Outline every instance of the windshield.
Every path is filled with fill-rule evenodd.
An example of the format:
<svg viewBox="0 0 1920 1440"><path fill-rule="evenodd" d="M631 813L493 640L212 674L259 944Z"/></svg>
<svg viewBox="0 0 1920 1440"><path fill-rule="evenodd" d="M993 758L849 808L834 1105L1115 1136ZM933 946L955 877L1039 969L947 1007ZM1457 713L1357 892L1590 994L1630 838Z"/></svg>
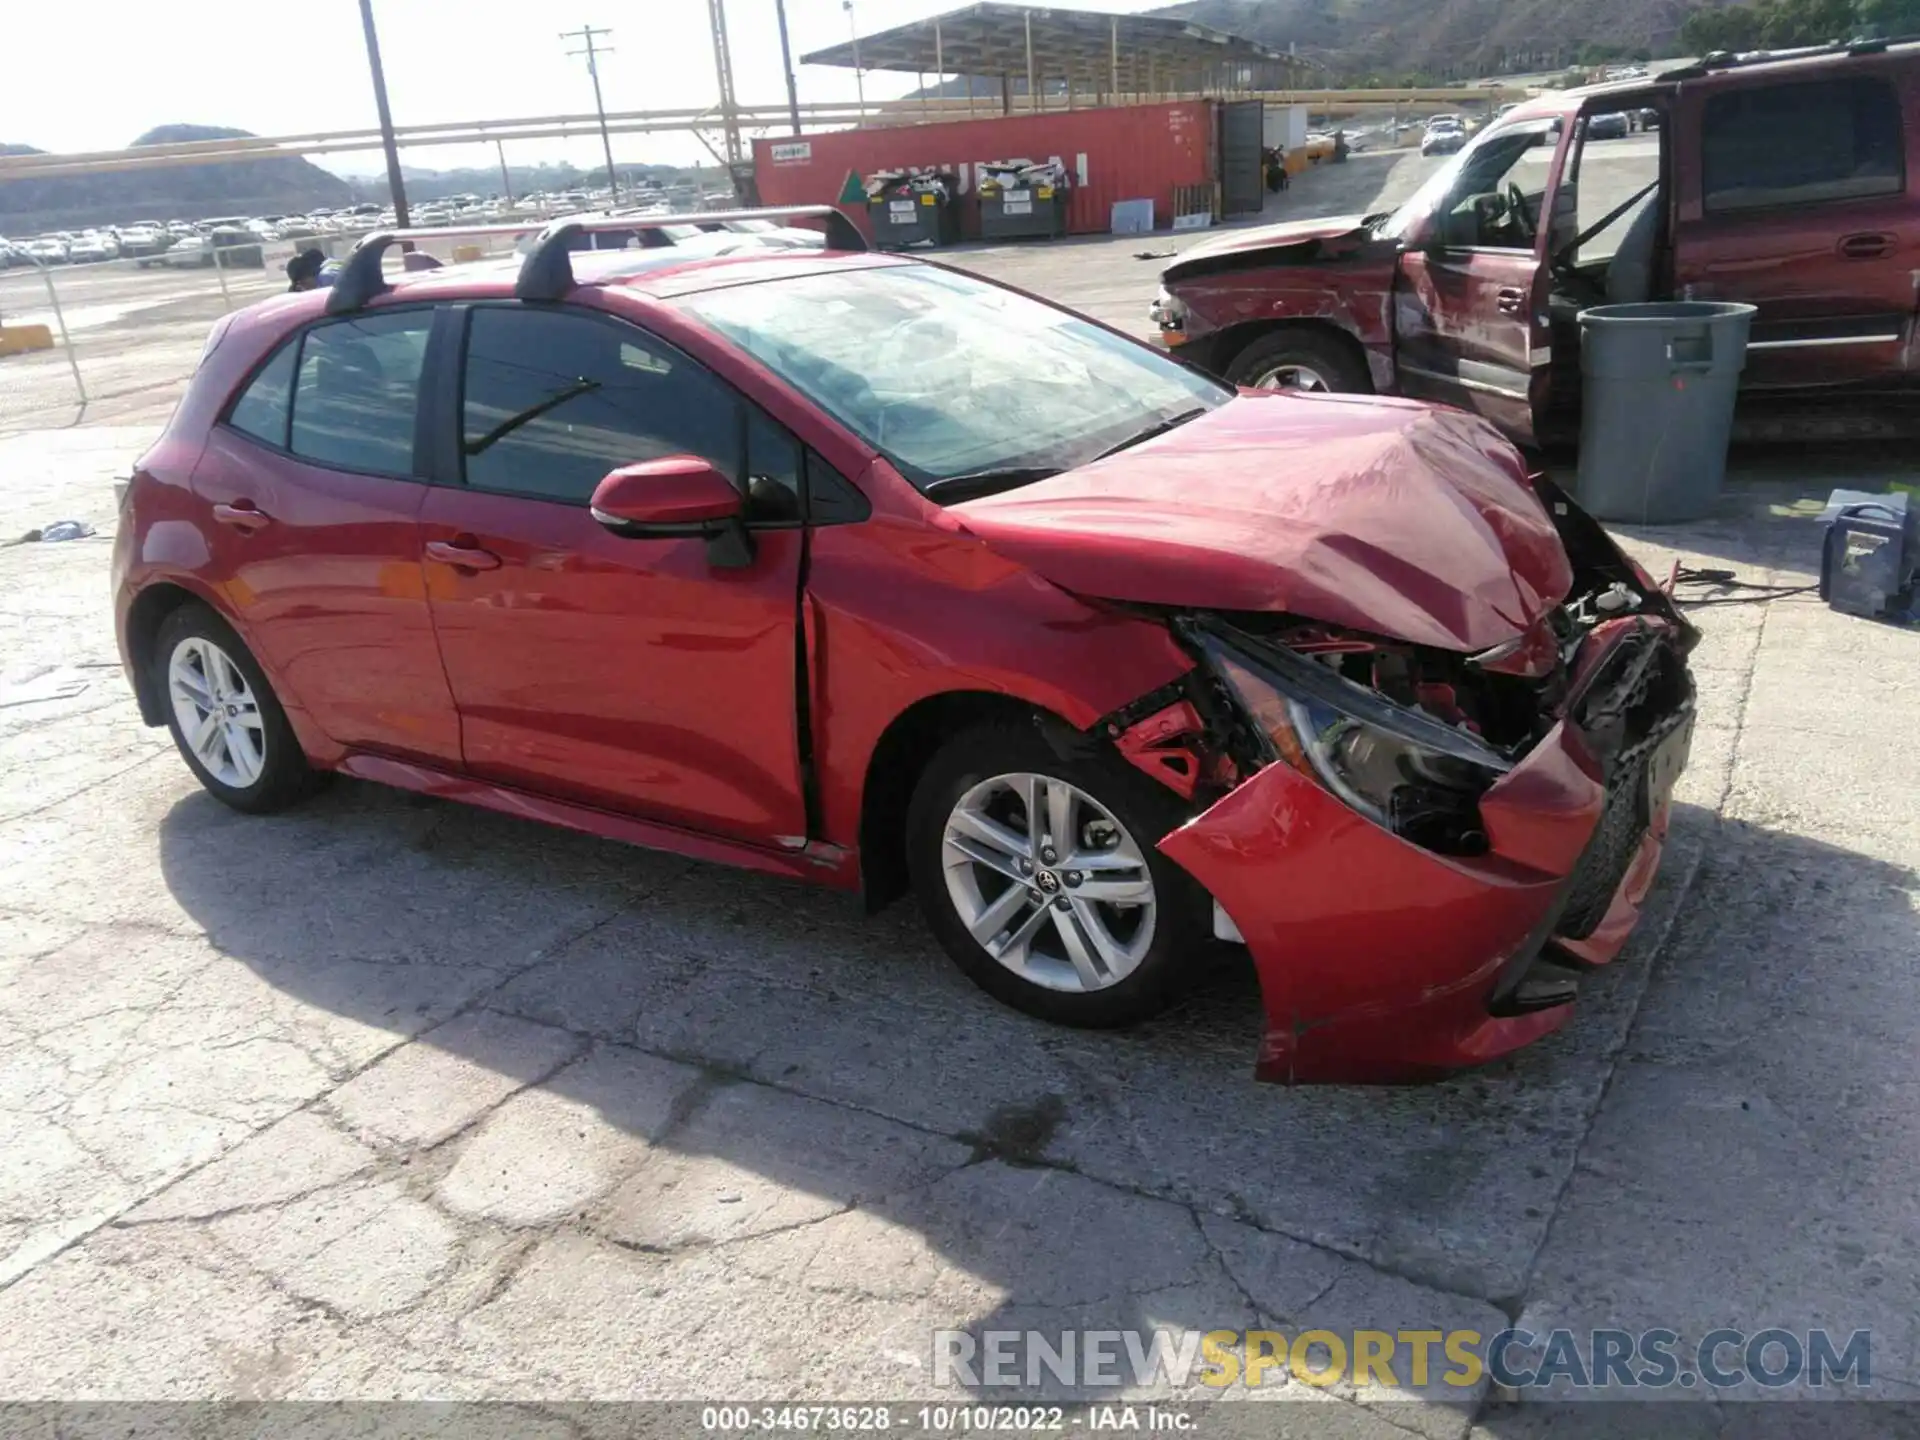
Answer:
<svg viewBox="0 0 1920 1440"><path fill-rule="evenodd" d="M1406 240L1414 238L1431 215L1447 213L1474 194L1496 193L1509 180L1536 194L1545 189L1546 166L1551 160L1562 122L1557 118L1550 121L1525 123L1485 130L1438 170L1375 231L1387 239Z"/></svg>
<svg viewBox="0 0 1920 1440"><path fill-rule="evenodd" d="M1003 471L1057 471L1083 464L1151 427L1225 402L1233 392L1153 351L1070 314L971 277L916 264L831 272L689 295L680 303L880 451L904 476L923 489L946 479Z"/></svg>

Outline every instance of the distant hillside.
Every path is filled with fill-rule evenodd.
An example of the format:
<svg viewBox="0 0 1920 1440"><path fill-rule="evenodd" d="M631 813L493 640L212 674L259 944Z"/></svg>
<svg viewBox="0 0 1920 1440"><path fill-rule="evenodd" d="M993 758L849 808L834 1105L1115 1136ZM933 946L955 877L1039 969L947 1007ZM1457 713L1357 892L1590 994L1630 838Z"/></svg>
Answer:
<svg viewBox="0 0 1920 1440"><path fill-rule="evenodd" d="M155 169L0 182L0 233L17 235L147 219L200 218L217 215L281 213L349 203L353 195L349 184L303 159L291 156L242 162L161 167ZM214 139L249 138L249 132L230 128L169 124L149 131L132 141L132 147ZM26 145L0 145L0 153L41 153Z"/></svg>
<svg viewBox="0 0 1920 1440"><path fill-rule="evenodd" d="M1374 78L1386 83L1418 79L1465 78L1503 71L1545 70L1636 56L1678 53L1681 26L1693 11L1714 6L1719 0L1189 0L1151 13L1183 17L1280 48L1293 44L1301 53L1325 63L1338 77L1355 80Z"/></svg>

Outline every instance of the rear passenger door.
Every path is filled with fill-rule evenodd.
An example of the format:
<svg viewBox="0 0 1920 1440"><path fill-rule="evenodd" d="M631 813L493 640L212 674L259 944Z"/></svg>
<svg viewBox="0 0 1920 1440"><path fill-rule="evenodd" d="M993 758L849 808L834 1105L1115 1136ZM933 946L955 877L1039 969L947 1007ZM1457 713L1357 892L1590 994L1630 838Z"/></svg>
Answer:
<svg viewBox="0 0 1920 1440"><path fill-rule="evenodd" d="M1920 254L1920 210L1906 137L1920 127L1920 99L1912 80L1889 63L1865 63L1821 78L1721 77L1682 90L1677 137L1683 181L1674 257L1675 289L1681 298L1745 302L1757 306L1743 385L1751 389L1893 386L1910 374Z"/></svg>
<svg viewBox="0 0 1920 1440"><path fill-rule="evenodd" d="M419 513L426 494L418 401L435 311L414 306L323 321L289 338L260 366L214 429L192 483L209 508L210 572L287 705L306 712L328 738L347 749L458 763L458 721L438 653L422 581Z"/></svg>

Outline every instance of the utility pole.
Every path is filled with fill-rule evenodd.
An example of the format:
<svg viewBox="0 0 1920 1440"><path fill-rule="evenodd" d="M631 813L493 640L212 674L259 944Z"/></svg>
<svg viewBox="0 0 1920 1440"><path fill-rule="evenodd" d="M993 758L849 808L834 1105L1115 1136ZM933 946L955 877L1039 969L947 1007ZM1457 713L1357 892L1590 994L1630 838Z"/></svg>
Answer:
<svg viewBox="0 0 1920 1440"><path fill-rule="evenodd" d="M848 16L854 66L856 73L857 96L860 122L864 124L864 77L860 62L857 22L855 18L853 0L842 0L843 9Z"/></svg>
<svg viewBox="0 0 1920 1440"><path fill-rule="evenodd" d="M370 0L360 0L360 8L380 128L397 228L409 228L410 221L373 14Z"/></svg>
<svg viewBox="0 0 1920 1440"><path fill-rule="evenodd" d="M792 133L797 136L802 132L798 108L796 80L790 50L785 0L775 0L776 15L781 45L783 68L788 97Z"/></svg>
<svg viewBox="0 0 1920 1440"><path fill-rule="evenodd" d="M725 161L728 167L730 182L739 190L739 167L744 161L745 155L740 132L724 6L724 0L708 0L725 146Z"/></svg>
<svg viewBox="0 0 1920 1440"><path fill-rule="evenodd" d="M571 57L585 56L594 91L596 108L607 170L612 203L618 204L619 192L597 65L597 55L611 53L611 47L596 47L596 38L611 35L611 30L585 25L580 31L561 33L562 40L578 40L583 42L583 50L568 52Z"/></svg>

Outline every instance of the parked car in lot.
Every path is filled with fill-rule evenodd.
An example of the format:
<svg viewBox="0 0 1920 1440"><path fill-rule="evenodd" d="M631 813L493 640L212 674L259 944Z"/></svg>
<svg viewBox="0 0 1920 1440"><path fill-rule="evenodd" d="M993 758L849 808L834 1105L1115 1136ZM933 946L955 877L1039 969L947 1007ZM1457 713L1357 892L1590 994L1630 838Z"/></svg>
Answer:
<svg viewBox="0 0 1920 1440"><path fill-rule="evenodd" d="M23 254L30 260L46 265L67 263L69 257L68 240L59 236L41 236L26 242L21 248Z"/></svg>
<svg viewBox="0 0 1920 1440"><path fill-rule="evenodd" d="M265 268L264 252L257 236L250 231L221 229L204 234L183 236L161 253L139 260L140 269L155 266L166 268L211 268L218 264L227 268Z"/></svg>
<svg viewBox="0 0 1920 1440"><path fill-rule="evenodd" d="M898 257L824 250L573 252L562 229L520 260L384 277L380 241L355 252L329 290L276 297L219 322L179 408L127 487L113 560L118 642L144 719L170 727L186 764L211 794L243 812L281 809L333 771L716 861L863 891L873 905L914 890L942 947L987 992L1054 1022L1112 1026L1152 1013L1180 990L1212 938L1246 945L1265 992L1264 1079L1400 1079L1488 1061L1566 1019L1581 969L1618 953L1654 873L1692 723L1691 628L1607 536L1478 418L1400 400L1238 393L1113 330L982 279Z"/></svg>
<svg viewBox="0 0 1920 1440"><path fill-rule="evenodd" d="M1420 153L1424 156L1455 153L1464 148L1469 138L1462 124L1454 117L1437 117L1426 126L1420 145Z"/></svg>
<svg viewBox="0 0 1920 1440"><path fill-rule="evenodd" d="M74 237L67 245L67 258L70 263L89 263L115 259L118 255L118 247L108 236L95 232L85 232Z"/></svg>
<svg viewBox="0 0 1920 1440"><path fill-rule="evenodd" d="M1474 409L1521 442L1561 440L1577 433L1581 385L1578 315L1590 305L1675 298L1747 302L1757 307L1743 378L1742 427L1752 434L1819 434L1860 425L1910 426L1920 388L1914 281L1920 250L1920 44L1867 42L1754 60L1720 57L1643 82L1539 96L1490 127L1392 214L1310 221L1223 234L1183 252L1166 269L1153 311L1162 341L1205 369L1239 383L1354 392L1391 391ZM1662 116L1642 145L1590 147L1596 128L1646 108Z"/></svg>
<svg viewBox="0 0 1920 1440"><path fill-rule="evenodd" d="M1588 119L1586 135L1589 140L1623 139L1629 135L1631 130L1628 112L1614 111L1595 114Z"/></svg>
<svg viewBox="0 0 1920 1440"><path fill-rule="evenodd" d="M129 226L118 231L122 255L136 258L161 253L171 242L171 238L165 230L156 225L142 223Z"/></svg>

